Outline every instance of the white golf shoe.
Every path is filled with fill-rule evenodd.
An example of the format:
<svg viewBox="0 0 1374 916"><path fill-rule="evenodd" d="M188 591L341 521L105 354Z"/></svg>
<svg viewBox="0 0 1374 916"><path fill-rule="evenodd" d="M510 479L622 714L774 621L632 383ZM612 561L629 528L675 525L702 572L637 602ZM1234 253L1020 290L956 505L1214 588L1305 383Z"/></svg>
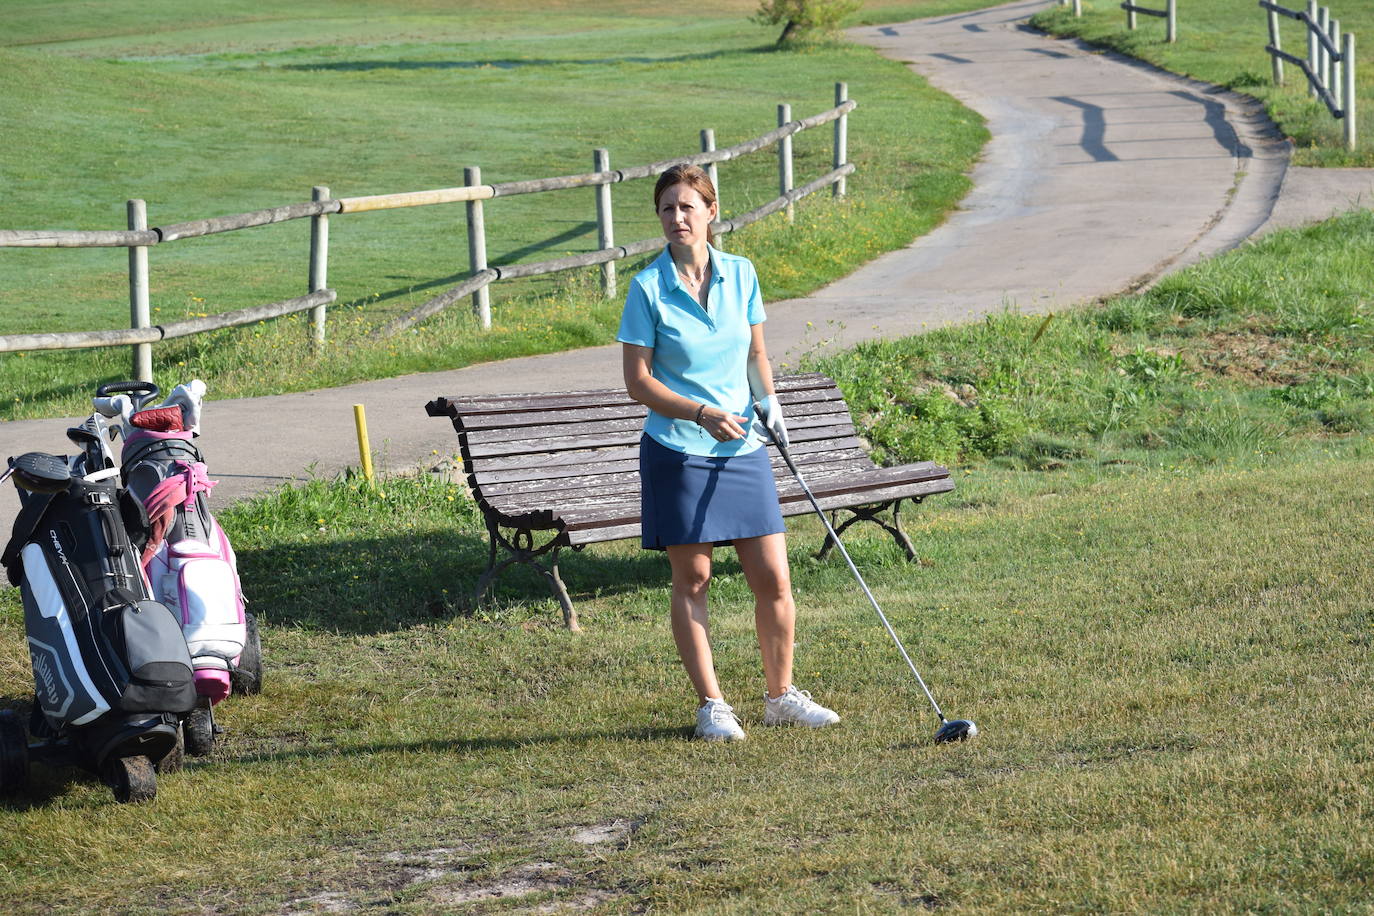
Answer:
<svg viewBox="0 0 1374 916"><path fill-rule="evenodd" d="M838 723L841 719L835 712L815 702L808 691L799 690L794 686L789 686L781 696L775 699L765 696L765 712L763 722L764 726L795 725L817 728Z"/></svg>
<svg viewBox="0 0 1374 916"><path fill-rule="evenodd" d="M706 703L698 708L695 733L696 737L706 741L723 742L745 740L746 736L731 706L722 699L708 699Z"/></svg>

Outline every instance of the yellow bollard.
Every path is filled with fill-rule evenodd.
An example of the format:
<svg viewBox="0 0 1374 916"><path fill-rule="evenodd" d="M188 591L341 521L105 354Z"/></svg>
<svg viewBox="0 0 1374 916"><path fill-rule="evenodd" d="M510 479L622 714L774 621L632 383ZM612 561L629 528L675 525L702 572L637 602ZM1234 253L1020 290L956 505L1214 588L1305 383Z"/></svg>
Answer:
<svg viewBox="0 0 1374 916"><path fill-rule="evenodd" d="M364 406L356 403L353 407L358 445L364 476L370 487L375 488L375 482L371 459Z"/></svg>

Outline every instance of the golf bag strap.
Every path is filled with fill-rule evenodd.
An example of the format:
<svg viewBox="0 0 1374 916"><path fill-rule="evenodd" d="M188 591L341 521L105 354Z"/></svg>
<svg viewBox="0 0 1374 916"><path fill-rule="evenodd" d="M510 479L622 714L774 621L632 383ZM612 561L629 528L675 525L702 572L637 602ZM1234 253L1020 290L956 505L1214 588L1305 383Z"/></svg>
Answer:
<svg viewBox="0 0 1374 916"><path fill-rule="evenodd" d="M8 579L12 585L18 585L22 574L20 567L20 553L39 526L55 494L30 494L25 500L13 526L11 538L0 558L0 564L5 567Z"/></svg>
<svg viewBox="0 0 1374 916"><path fill-rule="evenodd" d="M151 533L143 550L143 561L145 565L160 547L179 507L188 511L193 508L197 493L207 492L219 482L208 479L205 465L201 462L186 463L178 460L174 465L176 472L162 481L148 496L144 503Z"/></svg>

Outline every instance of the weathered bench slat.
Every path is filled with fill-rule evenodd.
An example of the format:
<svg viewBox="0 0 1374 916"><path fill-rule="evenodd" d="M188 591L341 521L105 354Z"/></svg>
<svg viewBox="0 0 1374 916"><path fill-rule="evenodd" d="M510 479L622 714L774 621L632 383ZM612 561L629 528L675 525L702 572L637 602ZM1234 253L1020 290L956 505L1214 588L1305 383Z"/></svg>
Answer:
<svg viewBox="0 0 1374 916"><path fill-rule="evenodd" d="M629 415L623 410L608 410L598 408L587 410L504 415L481 418L489 422L474 424L464 421L463 432L470 447L475 448L503 442L527 442L537 449L539 439L560 437L575 434L580 429L593 429L599 432L628 430L637 433L642 430L645 412ZM828 399L823 401L801 402L787 406L786 415L789 430L818 425L832 425L836 422L849 423L850 417L842 400ZM826 418L831 418L831 423L825 424Z"/></svg>
<svg viewBox="0 0 1374 916"><path fill-rule="evenodd" d="M627 418L598 424L551 425L535 431L506 429L471 432L462 448L463 457L470 462L484 462L513 455L522 457L557 452L593 452L598 449L637 446L642 434L643 418ZM851 425L848 414L832 412L788 418L789 437L796 443L833 438L840 430L848 430Z"/></svg>
<svg viewBox="0 0 1374 916"><path fill-rule="evenodd" d="M569 452L544 455L516 456L483 460L479 471L468 469L469 485L476 490L479 485L550 477L561 478L617 472L627 466L638 469L638 439L633 447L582 453ZM802 462L813 460L816 454L831 451L863 450L861 441L851 435L846 437L794 443L791 451L795 460Z"/></svg>
<svg viewBox="0 0 1374 916"><path fill-rule="evenodd" d="M493 442L475 442L470 440L462 449L463 457L472 462L514 455L523 457L531 454L551 452L580 452L606 448L623 447L630 444L637 448L642 431L639 426L626 429L600 429L596 432L552 436L521 440L500 440ZM789 436L801 441L830 438L844 435L853 427L845 416L843 422L822 426L799 425L795 432L789 427ZM838 415L831 420L841 420Z"/></svg>
<svg viewBox="0 0 1374 916"><path fill-rule="evenodd" d="M425 406L430 416L459 416L476 418L484 415L565 408L572 409L599 406L623 406L643 410L642 406L630 399L624 389L598 389L567 392L496 396L439 396ZM818 388L836 388L835 383L825 375L816 372L775 378L775 389L781 397L787 393Z"/></svg>
<svg viewBox="0 0 1374 916"><path fill-rule="evenodd" d="M639 493L639 479L637 462L621 462L606 471L593 474L580 473L574 476L548 474L498 482L487 479L482 485L482 497L494 504L504 496L528 501L541 493L571 497L585 494L606 495L619 491ZM808 480L817 475L863 473L873 468L860 448L855 447L838 453L830 452L813 456L812 462L799 463ZM785 473L785 467L779 458L773 458L774 473Z"/></svg>

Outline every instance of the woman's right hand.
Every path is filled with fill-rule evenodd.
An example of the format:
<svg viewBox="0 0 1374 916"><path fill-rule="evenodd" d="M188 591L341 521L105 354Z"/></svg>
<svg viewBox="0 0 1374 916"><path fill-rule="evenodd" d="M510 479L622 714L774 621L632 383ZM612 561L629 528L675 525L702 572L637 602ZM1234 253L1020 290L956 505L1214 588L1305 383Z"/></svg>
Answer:
<svg viewBox="0 0 1374 916"><path fill-rule="evenodd" d="M747 417L739 416L719 408L707 406L701 413L698 423L708 434L718 441L723 442L745 437L747 425L751 422Z"/></svg>

